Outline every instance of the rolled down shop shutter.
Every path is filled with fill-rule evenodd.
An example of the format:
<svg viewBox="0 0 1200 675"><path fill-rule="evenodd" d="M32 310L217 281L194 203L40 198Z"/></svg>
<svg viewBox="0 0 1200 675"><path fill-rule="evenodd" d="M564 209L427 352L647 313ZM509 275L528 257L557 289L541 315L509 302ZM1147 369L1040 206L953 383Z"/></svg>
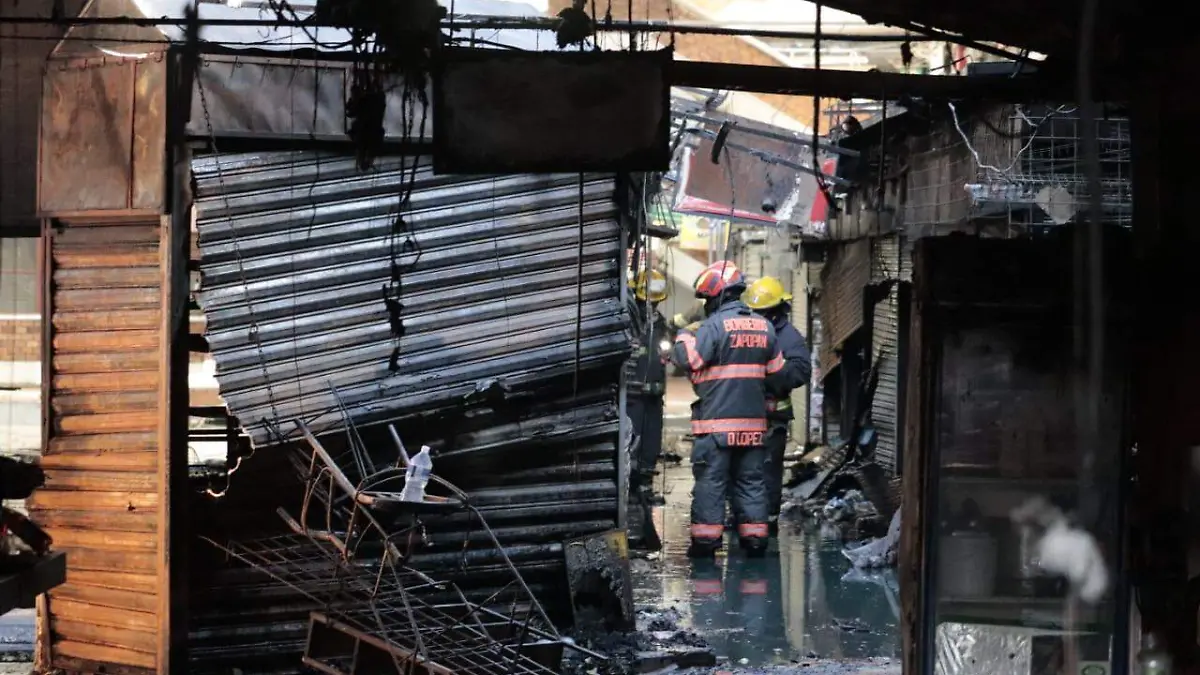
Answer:
<svg viewBox="0 0 1200 675"><path fill-rule="evenodd" d="M45 266L49 290L45 311L50 323L50 340L42 348L50 377L47 383L48 439L41 461L47 483L27 501L31 517L51 535L56 549L66 552L69 569L67 581L47 594L50 666L69 672L153 673L162 671L166 603L162 603L167 587L166 547L168 489L164 478L166 407L163 396L169 366L164 354L163 294L166 264L158 221L131 224L61 223L47 228Z"/></svg>
<svg viewBox="0 0 1200 675"><path fill-rule="evenodd" d="M617 526L618 374L630 344L620 295L622 245L613 176L587 176L580 195L579 175L435 176L426 160L417 171L410 203L398 232L396 211L406 172L398 159L381 159L371 172L359 173L353 157L290 153L261 154L197 158L193 163L202 276L201 298L220 394L259 448L278 444L269 422L305 419L317 433L331 433L344 426L333 386L359 426L396 420L406 443L432 445L435 471L467 489L518 564L531 572L526 580L550 602L563 598L560 541ZM395 339L381 291L390 282L393 254L400 255L403 337ZM469 535L470 520L434 521L428 527L435 540L450 541ZM433 564L458 565L457 552ZM397 371L388 368L398 346Z"/></svg>
<svg viewBox="0 0 1200 675"><path fill-rule="evenodd" d="M863 325L863 289L871 282L871 246L869 240L863 239L832 247L821 271L820 311L822 320L823 338L822 360L823 376L827 376L839 362L837 351L847 339Z"/></svg>

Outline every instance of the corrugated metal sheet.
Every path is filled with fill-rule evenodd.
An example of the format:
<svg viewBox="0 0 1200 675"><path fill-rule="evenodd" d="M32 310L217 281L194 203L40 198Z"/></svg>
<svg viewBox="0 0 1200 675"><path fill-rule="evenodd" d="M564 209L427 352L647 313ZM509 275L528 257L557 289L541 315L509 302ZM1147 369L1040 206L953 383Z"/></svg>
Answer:
<svg viewBox="0 0 1200 675"><path fill-rule="evenodd" d="M202 302L221 395L258 445L268 441L267 420L307 419L316 433L338 427L341 419L331 387L336 386L359 424L455 407L482 382L493 378L516 390L574 372L576 320L582 315L581 359L584 369L620 359L629 346L618 291L619 230L612 177L590 177L585 184L581 229L578 176L516 176L496 178L434 176L426 164L418 172L406 222L420 251L401 255L405 336L394 341L381 293L389 278L392 250L400 251L405 235L392 236L397 198L405 175L397 160L383 161L371 174L358 174L352 158L272 153L197 159L194 165L202 275ZM387 362L398 343L401 349L398 374L390 374ZM582 278L577 280L579 248L583 251Z"/></svg>
<svg viewBox="0 0 1200 675"><path fill-rule="evenodd" d="M402 255L404 337L400 340L399 373L392 374L387 366L395 345L381 291L390 278L393 227L402 174L398 160L381 160L370 174L358 174L353 158L274 153L197 159L194 163L204 311L221 394L258 446L272 444L266 421L302 418L327 435L342 425L330 384L337 387L369 443L391 444L376 436L370 425L393 420L409 446L431 445L436 472L468 491L535 592L546 602L561 605L565 595L561 540L613 528L617 523L618 374L630 343L620 297L621 240L613 177L586 177L581 208L579 176L435 177L426 165L418 170L405 224L420 251ZM430 547L416 563L436 568L479 599L496 590L498 561L482 550L462 550L480 536L467 518L426 518ZM280 640L294 640L294 621L279 621ZM215 624L194 629L205 636L222 630ZM576 371L576 321L582 327ZM216 608L211 617L234 610Z"/></svg>
<svg viewBox="0 0 1200 675"><path fill-rule="evenodd" d="M52 665L67 671L136 673L155 671L160 627L159 594L164 582L159 533L163 494L159 473L160 428L164 422L160 402L163 362L159 349L162 332L160 234L158 225L65 225L49 236L51 342L48 398L51 415L43 461L47 483L30 501L31 514L69 557L68 581L49 594Z"/></svg>
<svg viewBox="0 0 1200 675"><path fill-rule="evenodd" d="M820 305L824 334L824 352L827 363L824 372L827 376L835 364L836 351L846 339L862 326L863 316L863 289L871 281L871 243L865 239L832 247L821 273L822 289L820 299Z"/></svg>
<svg viewBox="0 0 1200 675"><path fill-rule="evenodd" d="M887 295L876 303L873 309L872 336L872 364L878 364L879 377L872 401L871 419L877 433L876 460L887 472L894 474L898 469L899 436L902 432L898 405L900 388L899 375L899 290L893 283ZM901 246L896 234L872 239L872 282L879 284L897 280L901 269Z"/></svg>

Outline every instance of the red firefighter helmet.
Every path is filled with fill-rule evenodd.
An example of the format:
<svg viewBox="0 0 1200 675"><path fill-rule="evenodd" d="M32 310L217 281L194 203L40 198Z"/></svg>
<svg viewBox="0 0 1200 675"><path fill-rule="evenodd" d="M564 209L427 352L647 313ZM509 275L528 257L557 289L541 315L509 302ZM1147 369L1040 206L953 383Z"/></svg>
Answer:
<svg viewBox="0 0 1200 675"><path fill-rule="evenodd" d="M735 264L729 261L717 261L703 270L697 278L694 285L696 297L708 299L720 297L727 289L737 286L745 286L745 277Z"/></svg>

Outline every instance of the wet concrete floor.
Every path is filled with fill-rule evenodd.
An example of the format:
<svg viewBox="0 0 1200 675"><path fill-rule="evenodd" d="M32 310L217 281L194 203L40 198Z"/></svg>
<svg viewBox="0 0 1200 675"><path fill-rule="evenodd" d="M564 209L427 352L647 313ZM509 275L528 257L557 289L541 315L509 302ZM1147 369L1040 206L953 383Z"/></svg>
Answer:
<svg viewBox="0 0 1200 675"><path fill-rule="evenodd" d="M746 672L802 667L805 673L856 673L899 672L899 594L894 569L869 572L854 570L841 552L845 544L836 530L785 518L766 558L748 559L729 541L714 563L696 563L686 557L692 484L691 470L685 457L682 465L660 466L661 475L656 478L656 489L667 502L654 510L654 521L665 548L650 559L633 561L635 603L640 609L659 608L678 616L679 627L694 630L712 646L727 671ZM691 393L686 381L671 378L666 405L666 449L686 430Z"/></svg>

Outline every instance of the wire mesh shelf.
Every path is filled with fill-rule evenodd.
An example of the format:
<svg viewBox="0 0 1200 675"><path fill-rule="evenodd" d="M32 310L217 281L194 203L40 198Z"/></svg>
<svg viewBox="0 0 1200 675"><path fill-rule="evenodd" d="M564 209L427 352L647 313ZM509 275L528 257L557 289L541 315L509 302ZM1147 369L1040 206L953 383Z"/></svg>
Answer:
<svg viewBox="0 0 1200 675"><path fill-rule="evenodd" d="M1083 161L1082 137L1085 123L1094 124L1099 147L1102 223L1129 226L1132 218L1132 174L1129 123L1126 117L1108 114L1086 123L1075 106L1047 104L999 107L969 114L950 105L951 125L933 133L909 154L904 223L910 227L993 224L1012 237L1023 234L1033 227L1064 225L1077 222L1087 214L1090 199Z"/></svg>

